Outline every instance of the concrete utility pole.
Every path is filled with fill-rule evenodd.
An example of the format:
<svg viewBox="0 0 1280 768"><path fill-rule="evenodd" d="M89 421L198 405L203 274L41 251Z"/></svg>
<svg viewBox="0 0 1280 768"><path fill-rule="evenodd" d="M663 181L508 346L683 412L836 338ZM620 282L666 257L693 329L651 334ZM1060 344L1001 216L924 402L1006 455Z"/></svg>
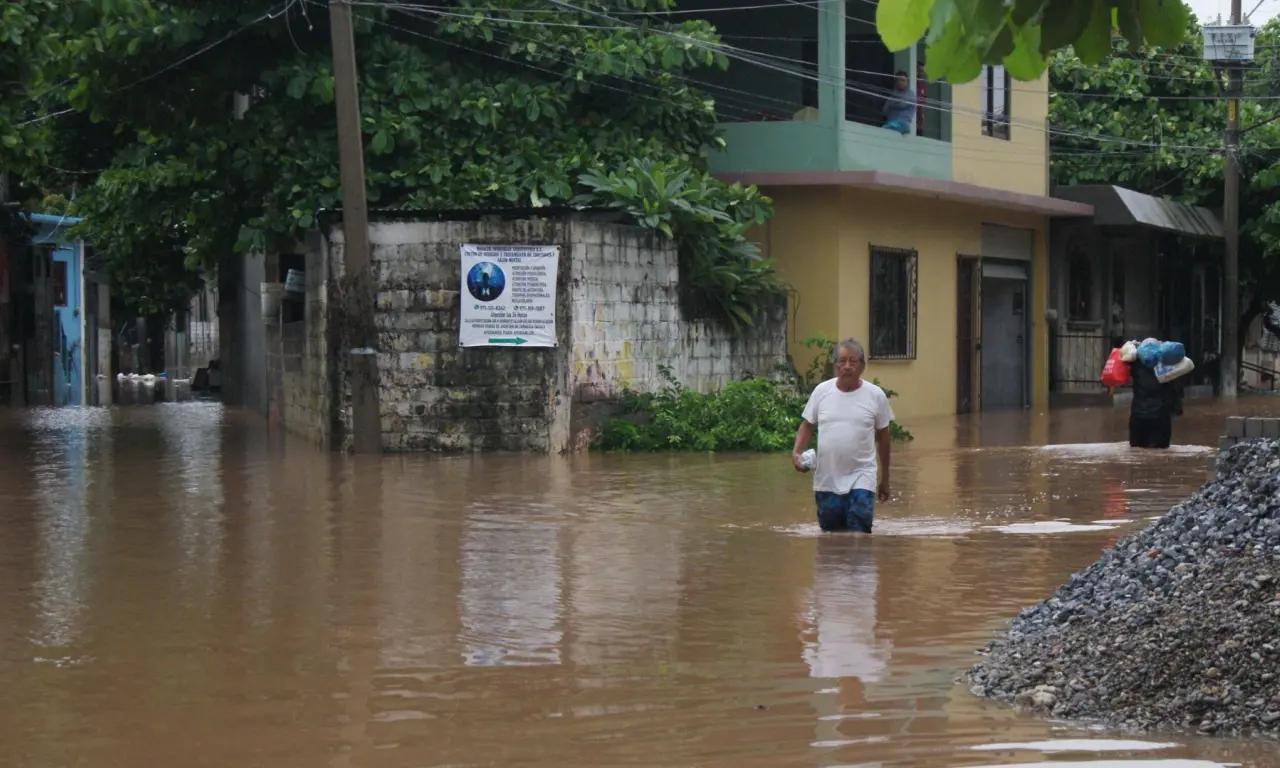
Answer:
<svg viewBox="0 0 1280 768"><path fill-rule="evenodd" d="M368 230L366 194L354 36L351 8L348 0L330 0L329 7L338 132L344 238L344 275L349 279L352 293L347 299L354 332L349 353L354 448L357 453L381 453L381 425L375 327L373 315L375 307Z"/></svg>
<svg viewBox="0 0 1280 768"><path fill-rule="evenodd" d="M1224 196L1224 226L1226 242L1223 289L1223 346L1221 362L1221 395L1232 398L1237 396L1239 364L1239 212L1238 113L1239 99L1242 89L1242 65L1238 61L1228 64L1227 96L1228 116L1225 139ZM1232 0L1231 25L1238 26L1242 24L1241 0Z"/></svg>

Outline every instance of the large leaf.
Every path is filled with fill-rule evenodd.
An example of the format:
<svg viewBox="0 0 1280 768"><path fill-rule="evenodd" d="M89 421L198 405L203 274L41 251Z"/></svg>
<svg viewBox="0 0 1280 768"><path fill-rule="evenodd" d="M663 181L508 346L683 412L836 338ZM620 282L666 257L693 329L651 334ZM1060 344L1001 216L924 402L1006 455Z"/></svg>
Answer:
<svg viewBox="0 0 1280 768"><path fill-rule="evenodd" d="M1130 51L1137 51L1142 47L1143 37L1143 30L1139 18L1137 0L1116 0L1115 9L1115 14L1118 26L1122 34L1128 42Z"/></svg>
<svg viewBox="0 0 1280 768"><path fill-rule="evenodd" d="M1013 30L1006 24L999 31L981 58L983 64L994 65L999 64L1014 51L1015 43Z"/></svg>
<svg viewBox="0 0 1280 768"><path fill-rule="evenodd" d="M1039 15L1050 0L1016 0L1013 10L1010 17L1016 27L1024 27Z"/></svg>
<svg viewBox="0 0 1280 768"><path fill-rule="evenodd" d="M936 42L927 47L925 68L928 79L936 81L945 79L955 82L956 80L951 73L957 62L963 55L963 26L959 18L955 17L944 29ZM948 0L938 0L943 3Z"/></svg>
<svg viewBox="0 0 1280 768"><path fill-rule="evenodd" d="M899 51L910 47L924 36L930 21L930 15L934 0L891 0L876 4L876 23L877 29L886 47L891 51Z"/></svg>
<svg viewBox="0 0 1280 768"><path fill-rule="evenodd" d="M953 20L958 20L959 9L955 0L935 0L930 12L929 28L926 38L926 44L932 46L940 39Z"/></svg>
<svg viewBox="0 0 1280 768"><path fill-rule="evenodd" d="M1043 11L1041 26L1041 52L1046 53L1071 44L1083 34L1090 21L1095 0L1052 0Z"/></svg>
<svg viewBox="0 0 1280 768"><path fill-rule="evenodd" d="M1040 52L1040 44L1041 28L1037 26L1025 26L1015 33L1015 49L1003 62L1012 79L1024 81L1037 80L1043 73L1046 66L1046 59Z"/></svg>
<svg viewBox="0 0 1280 768"><path fill-rule="evenodd" d="M1186 32L1190 11L1180 0L1138 0L1138 9L1143 35L1150 45L1165 47L1172 47L1179 44Z"/></svg>
<svg viewBox="0 0 1280 768"><path fill-rule="evenodd" d="M1090 19L1084 31L1073 45L1076 54L1085 64L1092 66L1102 61L1111 51L1112 19L1111 8L1099 0L1092 0Z"/></svg>

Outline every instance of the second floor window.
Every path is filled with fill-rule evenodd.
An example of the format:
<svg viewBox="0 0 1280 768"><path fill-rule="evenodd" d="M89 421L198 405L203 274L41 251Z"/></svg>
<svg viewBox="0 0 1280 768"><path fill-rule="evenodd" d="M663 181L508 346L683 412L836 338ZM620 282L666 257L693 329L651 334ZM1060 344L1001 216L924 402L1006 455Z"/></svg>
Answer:
<svg viewBox="0 0 1280 768"><path fill-rule="evenodd" d="M1007 140L1010 138L1011 85L1010 77L1002 65L985 65L980 78L982 90L982 126L984 135Z"/></svg>
<svg viewBox="0 0 1280 768"><path fill-rule="evenodd" d="M870 323L871 333L869 358L884 360L911 360L916 358L917 272L918 255L915 251L884 248L873 246L871 250Z"/></svg>

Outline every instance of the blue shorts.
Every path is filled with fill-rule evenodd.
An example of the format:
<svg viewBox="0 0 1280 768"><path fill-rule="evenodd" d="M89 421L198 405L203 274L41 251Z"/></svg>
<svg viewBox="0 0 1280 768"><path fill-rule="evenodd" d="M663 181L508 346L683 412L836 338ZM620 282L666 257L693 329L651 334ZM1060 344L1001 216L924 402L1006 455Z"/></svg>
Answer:
<svg viewBox="0 0 1280 768"><path fill-rule="evenodd" d="M872 533L876 495L872 490L855 489L846 494L838 494L830 492L815 492L818 522L823 532L850 531L865 533Z"/></svg>

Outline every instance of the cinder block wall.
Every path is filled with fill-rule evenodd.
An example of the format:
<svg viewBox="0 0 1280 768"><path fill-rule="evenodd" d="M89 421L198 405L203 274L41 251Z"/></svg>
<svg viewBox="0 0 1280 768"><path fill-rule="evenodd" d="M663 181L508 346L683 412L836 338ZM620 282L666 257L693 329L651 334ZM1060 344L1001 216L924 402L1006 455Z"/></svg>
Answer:
<svg viewBox="0 0 1280 768"><path fill-rule="evenodd" d="M510 221L375 221L369 228L377 294L376 319L381 332L379 362L382 446L386 451L489 451L559 452L585 448L596 423L609 412L623 390L650 391L665 385L664 366L683 385L706 391L748 374L771 375L786 363L786 304L770 308L753 329L737 334L716 323L685 319L680 307L677 251L671 242L639 228L592 220L529 219ZM461 244L561 245L557 282L557 348L459 348L459 340ZM279 334L279 419L287 430L340 449L350 448L350 391L334 340L336 329L323 326L330 280L342 275L344 233L337 225L311 245L307 266L308 327Z"/></svg>

